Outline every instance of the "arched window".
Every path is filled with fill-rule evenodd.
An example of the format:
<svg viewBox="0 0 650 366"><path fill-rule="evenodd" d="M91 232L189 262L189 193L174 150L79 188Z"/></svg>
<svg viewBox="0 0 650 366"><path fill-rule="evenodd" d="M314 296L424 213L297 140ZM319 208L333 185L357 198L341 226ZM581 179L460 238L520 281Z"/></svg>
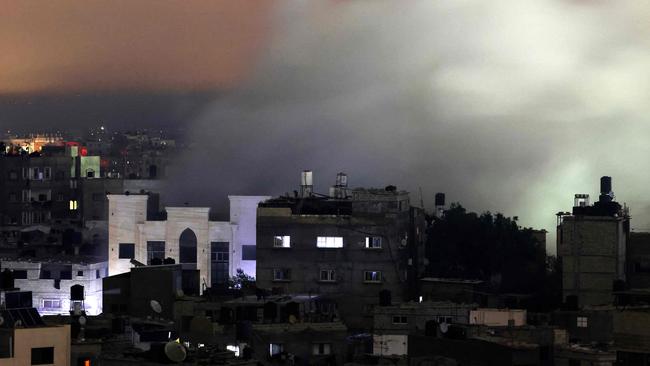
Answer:
<svg viewBox="0 0 650 366"><path fill-rule="evenodd" d="M179 240L180 263L197 263L197 238L195 234L191 229L187 228L181 234Z"/></svg>

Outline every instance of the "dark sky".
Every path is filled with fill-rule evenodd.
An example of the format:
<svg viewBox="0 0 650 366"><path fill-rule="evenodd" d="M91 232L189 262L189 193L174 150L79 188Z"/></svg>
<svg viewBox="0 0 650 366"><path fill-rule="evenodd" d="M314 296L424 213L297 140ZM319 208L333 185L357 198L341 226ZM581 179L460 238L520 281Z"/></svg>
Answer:
<svg viewBox="0 0 650 366"><path fill-rule="evenodd" d="M591 193L595 199L600 175L612 175L618 200L630 204L635 228L650 228L647 172L650 105L650 26L645 17L650 7L637 1L513 0L477 1L311 1L133 2L79 3L7 1L0 11L0 115L0 128L16 128L27 125L36 128L79 126L97 122L120 126L162 124L185 127L200 149L198 153L180 155L168 194L170 201L204 205L206 201L223 209L226 194L277 194L295 189L301 169L314 169L317 189L324 192L339 170L348 172L352 186L383 186L393 184L417 193L421 186L427 207L431 205L435 191L445 191L450 201L459 201L474 210L500 211L509 216L519 216L521 224L554 230L555 212L571 209L573 193Z"/></svg>

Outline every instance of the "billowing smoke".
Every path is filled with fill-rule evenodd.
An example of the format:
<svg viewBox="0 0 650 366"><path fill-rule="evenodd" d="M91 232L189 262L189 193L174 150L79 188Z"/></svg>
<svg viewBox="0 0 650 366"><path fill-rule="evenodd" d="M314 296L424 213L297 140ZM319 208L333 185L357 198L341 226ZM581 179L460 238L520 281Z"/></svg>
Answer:
<svg viewBox="0 0 650 366"><path fill-rule="evenodd" d="M267 53L248 84L211 105L193 124L194 140L198 142L199 154L191 153L180 162L174 196L194 204L207 201L225 206L225 194L279 194L296 189L300 170L313 168L317 190L325 193L338 171L348 172L352 186L382 186L390 184L412 191L412 200L418 203L420 186L426 206L431 207L435 191L447 192L448 200L459 201L471 209L497 211L519 218L521 224L550 230L550 246L553 251L555 212L570 210L573 193L597 193L599 176L612 174L619 201L631 204L635 227L647 227L649 206L646 191L650 125L645 121L650 114L650 54L648 24L643 18L650 6L638 2L501 0L486 2L453 0L408 2L383 1L282 3L277 10L274 34Z"/></svg>

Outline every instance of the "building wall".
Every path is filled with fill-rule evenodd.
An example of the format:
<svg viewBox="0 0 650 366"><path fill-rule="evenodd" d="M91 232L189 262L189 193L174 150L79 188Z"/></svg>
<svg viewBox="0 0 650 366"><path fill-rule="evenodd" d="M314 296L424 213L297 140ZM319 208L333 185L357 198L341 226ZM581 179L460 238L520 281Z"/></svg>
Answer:
<svg viewBox="0 0 650 366"><path fill-rule="evenodd" d="M425 332L427 322L432 320L435 321L451 318L451 323L458 324L469 324L470 315L470 311L476 307L476 304L460 304L449 302L425 302L421 303L406 303L398 305L388 306L378 306L374 308L374 320L373 333L378 334L413 334ZM406 323L396 323L394 318L395 316L406 317Z"/></svg>
<svg viewBox="0 0 650 366"><path fill-rule="evenodd" d="M27 279L15 279L15 286L22 291L31 291L33 307L37 309L41 315L68 315L71 309L70 302L70 287L78 284L84 286L85 302L86 313L90 315L97 315L102 313L102 278L107 275L107 262L102 262L90 264L72 263L65 263L61 265L71 266L72 279L68 280L64 279L58 280L59 288L55 288L56 279L40 279L44 262L2 261L2 268L8 268L14 270L27 270ZM59 300L61 304L60 308L45 307L44 300ZM82 272L82 276L77 276L78 272ZM53 277L59 276L54 273Z"/></svg>
<svg viewBox="0 0 650 366"><path fill-rule="evenodd" d="M256 215L257 203L266 198L265 196L231 196L231 222L209 221L209 207L166 207L167 219L163 221L146 221L147 203L148 195L108 195L109 203L109 275L127 272L131 267L130 259L119 259L119 243L135 243L134 259L144 264L147 264L147 241L163 241L165 245L165 258L169 257L175 259L178 264L180 259L179 243L180 235L189 228L197 237L197 260L196 267L199 271L201 288L211 287L211 242L229 242L229 275L234 276L238 268L244 269L249 274L256 273L250 269L255 266L255 261L242 261L242 245L256 245Z"/></svg>
<svg viewBox="0 0 650 366"><path fill-rule="evenodd" d="M394 302L404 301L408 292L407 281L407 264L406 237L408 232L409 218L408 206L403 211L385 215L380 212L370 215L292 215L289 209L260 207L258 211L257 232L257 286L263 288L278 288L287 293L317 293L331 296L337 299L342 316L351 327L369 327L372 323L372 307L379 303L379 291L390 290ZM316 244L317 236L336 236L343 237L343 248L318 248ZM367 236L382 236L382 249L366 249L365 244ZM336 271L336 282L320 282L320 269L332 269ZM287 281L274 280L274 272L275 268L286 268L291 270L291 279ZM364 278L364 271L382 271L382 280L378 283L367 283ZM291 248L274 248L274 236L286 236L290 236Z"/></svg>
<svg viewBox="0 0 650 366"><path fill-rule="evenodd" d="M469 324L492 326L526 326L527 314L526 310L508 309L496 309L480 308L475 310L470 311L469 318Z"/></svg>
<svg viewBox="0 0 650 366"><path fill-rule="evenodd" d="M650 233L644 232L631 232L629 238L627 245L627 259L628 263L627 270L627 281L630 288L650 288Z"/></svg>
<svg viewBox="0 0 650 366"><path fill-rule="evenodd" d="M70 365L70 349L71 345L70 326L68 325L59 326L32 328L18 328L14 329L14 343L13 358L0 358L0 366L15 366L32 365L31 356L32 348L50 347L54 347L54 363L50 365L59 366L66 366Z"/></svg>
<svg viewBox="0 0 650 366"><path fill-rule="evenodd" d="M578 306L609 304L613 303L613 284L615 280L625 280L625 253L626 233L624 229L625 218L598 216L566 216L558 229L558 252L562 265L562 276L563 298L573 295L578 297Z"/></svg>

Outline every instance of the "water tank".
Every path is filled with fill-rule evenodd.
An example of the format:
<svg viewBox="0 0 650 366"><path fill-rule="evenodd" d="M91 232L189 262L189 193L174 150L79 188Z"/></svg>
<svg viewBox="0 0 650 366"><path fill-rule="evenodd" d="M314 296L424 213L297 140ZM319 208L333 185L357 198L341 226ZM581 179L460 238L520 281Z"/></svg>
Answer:
<svg viewBox="0 0 650 366"><path fill-rule="evenodd" d="M340 187L347 187L347 175L344 173L340 172L337 174L336 181L336 185Z"/></svg>
<svg viewBox="0 0 650 366"><path fill-rule="evenodd" d="M311 170L304 170L301 174L301 186L313 186L313 174Z"/></svg>
<svg viewBox="0 0 650 366"><path fill-rule="evenodd" d="M604 176L600 178L600 190L601 194L608 194L613 191L612 190L612 178L608 176Z"/></svg>
<svg viewBox="0 0 650 366"><path fill-rule="evenodd" d="M70 287L70 300L75 301L83 301L84 299L84 286L82 285L77 284Z"/></svg>
<svg viewBox="0 0 650 366"><path fill-rule="evenodd" d="M445 206L445 194L443 193L436 193L435 196L435 206Z"/></svg>

